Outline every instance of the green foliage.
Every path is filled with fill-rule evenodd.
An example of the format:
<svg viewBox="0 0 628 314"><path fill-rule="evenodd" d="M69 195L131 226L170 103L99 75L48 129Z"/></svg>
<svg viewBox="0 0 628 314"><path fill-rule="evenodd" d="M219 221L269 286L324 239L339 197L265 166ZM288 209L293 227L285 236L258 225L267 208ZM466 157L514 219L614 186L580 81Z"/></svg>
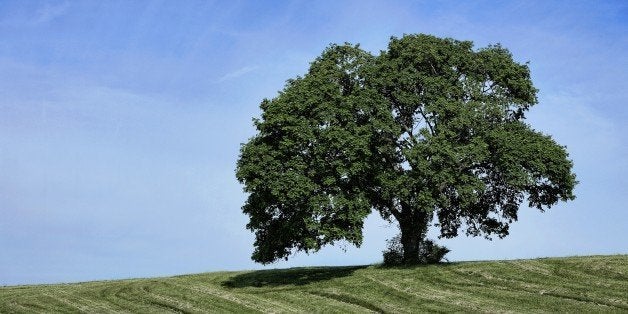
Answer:
<svg viewBox="0 0 628 314"><path fill-rule="evenodd" d="M475 51L471 42L420 35L407 35L400 38L391 38L388 48L377 57L349 44L329 46L311 65L307 74L290 80L276 98L261 101L262 116L254 121L258 133L242 146L236 176L250 195L242 209L250 218L247 228L256 233L254 260L265 264L288 256L296 250L317 251L323 246L342 240L358 246L362 243L362 221L375 208L383 218L399 222L405 262L414 262L430 222L435 217L442 237L456 237L460 231L473 236L508 236L510 223L517 220L518 207L526 200L528 205L543 210L558 202L574 199L573 189L577 182L566 150L550 137L532 129L524 120L526 111L538 102L527 65L515 62L508 50L496 44Z"/></svg>
<svg viewBox="0 0 628 314"><path fill-rule="evenodd" d="M418 257L414 261L419 264L433 264L442 262L445 258L445 256L450 250L443 246L436 244L433 240L427 239L422 239L419 243ZM401 242L401 235L398 235L387 241L388 248L383 252L383 265L388 266L396 266L403 265L407 262L404 258L404 248Z"/></svg>
<svg viewBox="0 0 628 314"><path fill-rule="evenodd" d="M390 118L387 108L379 95L373 91L361 87L364 80L363 65L371 62L372 57L357 47L347 45L337 46L333 45L326 50L323 55L313 62L307 75L288 81L286 88L274 100L263 100L261 107L263 111L261 119L254 121L259 133L242 147L237 172L238 179L245 183L245 190L251 194L242 210L252 218L247 227L256 232L256 249L252 257L257 261L267 263L288 255L293 248L306 251L319 249L323 245L345 240L356 245L361 244L363 219L372 211L365 186L373 180L373 168L378 168L378 155L373 149L383 146L381 134L392 131L393 124L385 121Z"/></svg>
<svg viewBox="0 0 628 314"><path fill-rule="evenodd" d="M628 256L622 255L480 262L464 262L414 267L385 267L371 266L294 268L240 272L218 272L171 277L82 283L74 284L0 287L0 313L161 313L166 312L189 313L315 313L363 313L367 312L394 313L457 312L513 312L518 313L541 312L593 313L608 312L625 313L628 309Z"/></svg>
<svg viewBox="0 0 628 314"><path fill-rule="evenodd" d="M400 240L400 234L390 239L387 240L387 249L382 252L383 256L383 265L387 266L391 266L402 265L404 261L403 260L403 247Z"/></svg>

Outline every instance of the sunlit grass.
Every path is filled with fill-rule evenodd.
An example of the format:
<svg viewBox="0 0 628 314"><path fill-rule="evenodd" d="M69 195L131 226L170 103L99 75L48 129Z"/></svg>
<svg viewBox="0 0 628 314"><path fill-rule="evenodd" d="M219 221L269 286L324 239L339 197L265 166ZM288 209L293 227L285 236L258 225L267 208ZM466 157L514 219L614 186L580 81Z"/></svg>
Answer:
<svg viewBox="0 0 628 314"><path fill-rule="evenodd" d="M379 312L403 313L456 311L471 312L628 312L628 255L618 255L487 262L465 262L415 267L385 268L377 265L348 267L318 267L242 272L220 272L152 279L141 279L56 285L22 286L0 288L0 312L142 312L146 313L163 312Z"/></svg>

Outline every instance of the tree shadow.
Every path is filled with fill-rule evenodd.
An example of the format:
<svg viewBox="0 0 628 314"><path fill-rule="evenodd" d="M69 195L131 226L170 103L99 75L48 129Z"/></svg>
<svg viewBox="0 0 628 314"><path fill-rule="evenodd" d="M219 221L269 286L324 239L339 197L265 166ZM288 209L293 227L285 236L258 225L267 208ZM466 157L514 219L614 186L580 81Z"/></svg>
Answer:
<svg viewBox="0 0 628 314"><path fill-rule="evenodd" d="M222 286L228 288L261 287L272 287L288 285L292 285L299 286L321 281L324 281L351 275L356 270L364 268L369 266L347 266L343 267L317 267L297 268L253 271L233 276L227 280L222 282Z"/></svg>
<svg viewBox="0 0 628 314"><path fill-rule="evenodd" d="M452 266L457 265L465 262L455 262L443 261L445 262L431 263L425 263L405 264L391 265L379 264L373 265L374 268L379 269L409 269L429 267L433 266L442 267L448 267Z"/></svg>

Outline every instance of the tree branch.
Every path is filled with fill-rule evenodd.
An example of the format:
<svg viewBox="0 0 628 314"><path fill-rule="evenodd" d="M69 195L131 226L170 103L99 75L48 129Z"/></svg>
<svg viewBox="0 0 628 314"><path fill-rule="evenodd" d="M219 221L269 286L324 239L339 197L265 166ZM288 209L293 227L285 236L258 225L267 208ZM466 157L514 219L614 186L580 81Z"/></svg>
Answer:
<svg viewBox="0 0 628 314"><path fill-rule="evenodd" d="M429 128L432 135L435 135L435 132L433 127L427 118L425 114L421 108L423 107L419 106L417 111L420 113L424 120L426 124Z"/></svg>
<svg viewBox="0 0 628 314"><path fill-rule="evenodd" d="M434 75L437 75L437 72L434 66L431 61L429 63Z"/></svg>
<svg viewBox="0 0 628 314"><path fill-rule="evenodd" d="M395 203L395 199L390 200L390 204L389 208L393 217L399 221L399 220L401 217L401 212L397 207Z"/></svg>

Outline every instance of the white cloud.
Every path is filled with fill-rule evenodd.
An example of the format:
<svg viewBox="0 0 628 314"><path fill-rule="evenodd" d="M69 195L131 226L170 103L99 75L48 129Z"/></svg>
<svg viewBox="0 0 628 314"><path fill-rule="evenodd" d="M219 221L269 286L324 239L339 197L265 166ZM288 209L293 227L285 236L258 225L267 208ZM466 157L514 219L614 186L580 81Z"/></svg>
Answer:
<svg viewBox="0 0 628 314"><path fill-rule="evenodd" d="M217 83L219 83L230 80L240 77L257 69L258 69L258 66L246 66L239 69L224 75L219 79L218 79Z"/></svg>

